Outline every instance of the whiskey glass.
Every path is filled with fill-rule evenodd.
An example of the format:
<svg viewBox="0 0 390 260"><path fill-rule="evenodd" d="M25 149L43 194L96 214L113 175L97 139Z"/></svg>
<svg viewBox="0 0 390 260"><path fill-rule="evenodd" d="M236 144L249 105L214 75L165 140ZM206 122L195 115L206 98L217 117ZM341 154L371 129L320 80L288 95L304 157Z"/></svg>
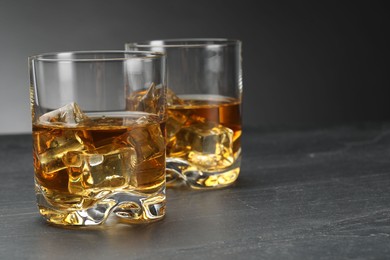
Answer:
<svg viewBox="0 0 390 260"><path fill-rule="evenodd" d="M167 94L168 116L166 124L167 134L167 187L178 186L185 184L195 189L214 189L228 186L235 182L240 172L242 126L241 128L242 91L241 41L226 39L172 39L168 40L154 40L145 42L127 43L124 49L132 51L156 51L165 53L167 57L167 81L168 87Z"/></svg>
<svg viewBox="0 0 390 260"><path fill-rule="evenodd" d="M33 160L35 175L35 190L40 214L50 223L60 225L98 225L112 218L123 222L136 224L155 221L163 218L165 214L165 153L166 89L165 54L148 52L112 51L80 51L74 52L47 53L29 57L30 89L30 100L32 116ZM149 95L130 108L126 100L134 92L148 89Z"/></svg>

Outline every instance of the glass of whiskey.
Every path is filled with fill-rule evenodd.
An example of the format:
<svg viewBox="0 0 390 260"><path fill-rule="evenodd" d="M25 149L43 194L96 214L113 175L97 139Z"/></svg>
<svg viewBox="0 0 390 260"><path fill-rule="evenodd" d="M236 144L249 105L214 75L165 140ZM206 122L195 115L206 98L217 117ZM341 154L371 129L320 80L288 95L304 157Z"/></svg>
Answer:
<svg viewBox="0 0 390 260"><path fill-rule="evenodd" d="M82 51L78 52L48 53L29 57L30 87L30 101L32 116L33 160L35 175L35 190L40 214L50 223L60 225L72 225L79 226L98 225L110 220L136 224L156 221L164 218L166 201L165 192L166 183L165 164L166 148L165 139L166 105L165 54L150 52L108 51ZM146 89L149 95L139 99L137 105L130 108L125 98Z"/></svg>
<svg viewBox="0 0 390 260"><path fill-rule="evenodd" d="M241 41L226 39L171 39L169 40L155 40L146 42L130 43L125 44L126 50L137 51L157 51L167 54L167 81L168 87L167 94L168 116L166 123L167 137L167 187L187 185L195 189L211 189L225 187L234 183L240 173L241 151L241 136L242 132L241 121L242 80L241 49ZM129 97L130 101L135 97Z"/></svg>

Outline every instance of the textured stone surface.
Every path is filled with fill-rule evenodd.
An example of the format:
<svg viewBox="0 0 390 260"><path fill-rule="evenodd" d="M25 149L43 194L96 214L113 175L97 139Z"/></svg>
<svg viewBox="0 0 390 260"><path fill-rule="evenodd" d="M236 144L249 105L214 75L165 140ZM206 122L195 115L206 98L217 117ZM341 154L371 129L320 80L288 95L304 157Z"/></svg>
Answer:
<svg viewBox="0 0 390 260"><path fill-rule="evenodd" d="M121 257L125 259L235 259L331 259L340 258L369 259L388 258L390 250L390 124L368 124L357 126L343 126L320 129L297 131L280 131L248 130L244 132L242 172L236 184L226 189L211 191L168 190L167 216L164 220L150 225L134 226L110 223L106 227L65 229L48 225L38 216L33 188L33 173L30 135L0 136L0 259L107 259Z"/></svg>

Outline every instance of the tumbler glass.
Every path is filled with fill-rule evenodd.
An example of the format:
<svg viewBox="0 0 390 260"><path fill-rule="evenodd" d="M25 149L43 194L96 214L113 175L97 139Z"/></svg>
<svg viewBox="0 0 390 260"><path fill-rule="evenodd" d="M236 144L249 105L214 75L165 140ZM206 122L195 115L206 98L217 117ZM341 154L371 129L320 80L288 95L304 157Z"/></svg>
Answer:
<svg viewBox="0 0 390 260"><path fill-rule="evenodd" d="M166 110L165 55L160 53L115 51L83 51L76 52L50 53L29 57L30 87L30 102L32 115L33 159L35 174L35 190L40 214L50 223L61 225L98 225L110 218L129 223L143 223L162 219L165 213L165 132ZM148 88L148 96L145 96L130 110L125 99L135 91L141 91Z"/></svg>
<svg viewBox="0 0 390 260"><path fill-rule="evenodd" d="M241 57L241 44L240 40L218 39L171 39L125 44L126 50L139 51L155 51L167 53L167 81L168 87L167 94L168 118L166 123L167 135L167 186L177 186L184 183L195 189L210 189L224 187L233 183L239 176L241 156L241 136L242 132L241 123L242 78Z"/></svg>

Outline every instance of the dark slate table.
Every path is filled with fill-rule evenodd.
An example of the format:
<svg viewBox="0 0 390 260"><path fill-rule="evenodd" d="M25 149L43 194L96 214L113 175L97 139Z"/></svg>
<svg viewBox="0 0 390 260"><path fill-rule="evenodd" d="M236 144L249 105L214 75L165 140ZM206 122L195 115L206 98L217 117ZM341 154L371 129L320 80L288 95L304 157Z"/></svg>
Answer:
<svg viewBox="0 0 390 260"><path fill-rule="evenodd" d="M121 225L109 225L105 227L63 229L46 224L39 216L35 205L31 151L31 139L29 135L14 135L0 136L0 259L199 259L385 259L390 257L390 123L385 123L328 127L323 129L299 130L246 130L243 143L244 153L241 176L234 186L224 189L213 191L168 190L168 212L165 220L153 224L137 226Z"/></svg>

